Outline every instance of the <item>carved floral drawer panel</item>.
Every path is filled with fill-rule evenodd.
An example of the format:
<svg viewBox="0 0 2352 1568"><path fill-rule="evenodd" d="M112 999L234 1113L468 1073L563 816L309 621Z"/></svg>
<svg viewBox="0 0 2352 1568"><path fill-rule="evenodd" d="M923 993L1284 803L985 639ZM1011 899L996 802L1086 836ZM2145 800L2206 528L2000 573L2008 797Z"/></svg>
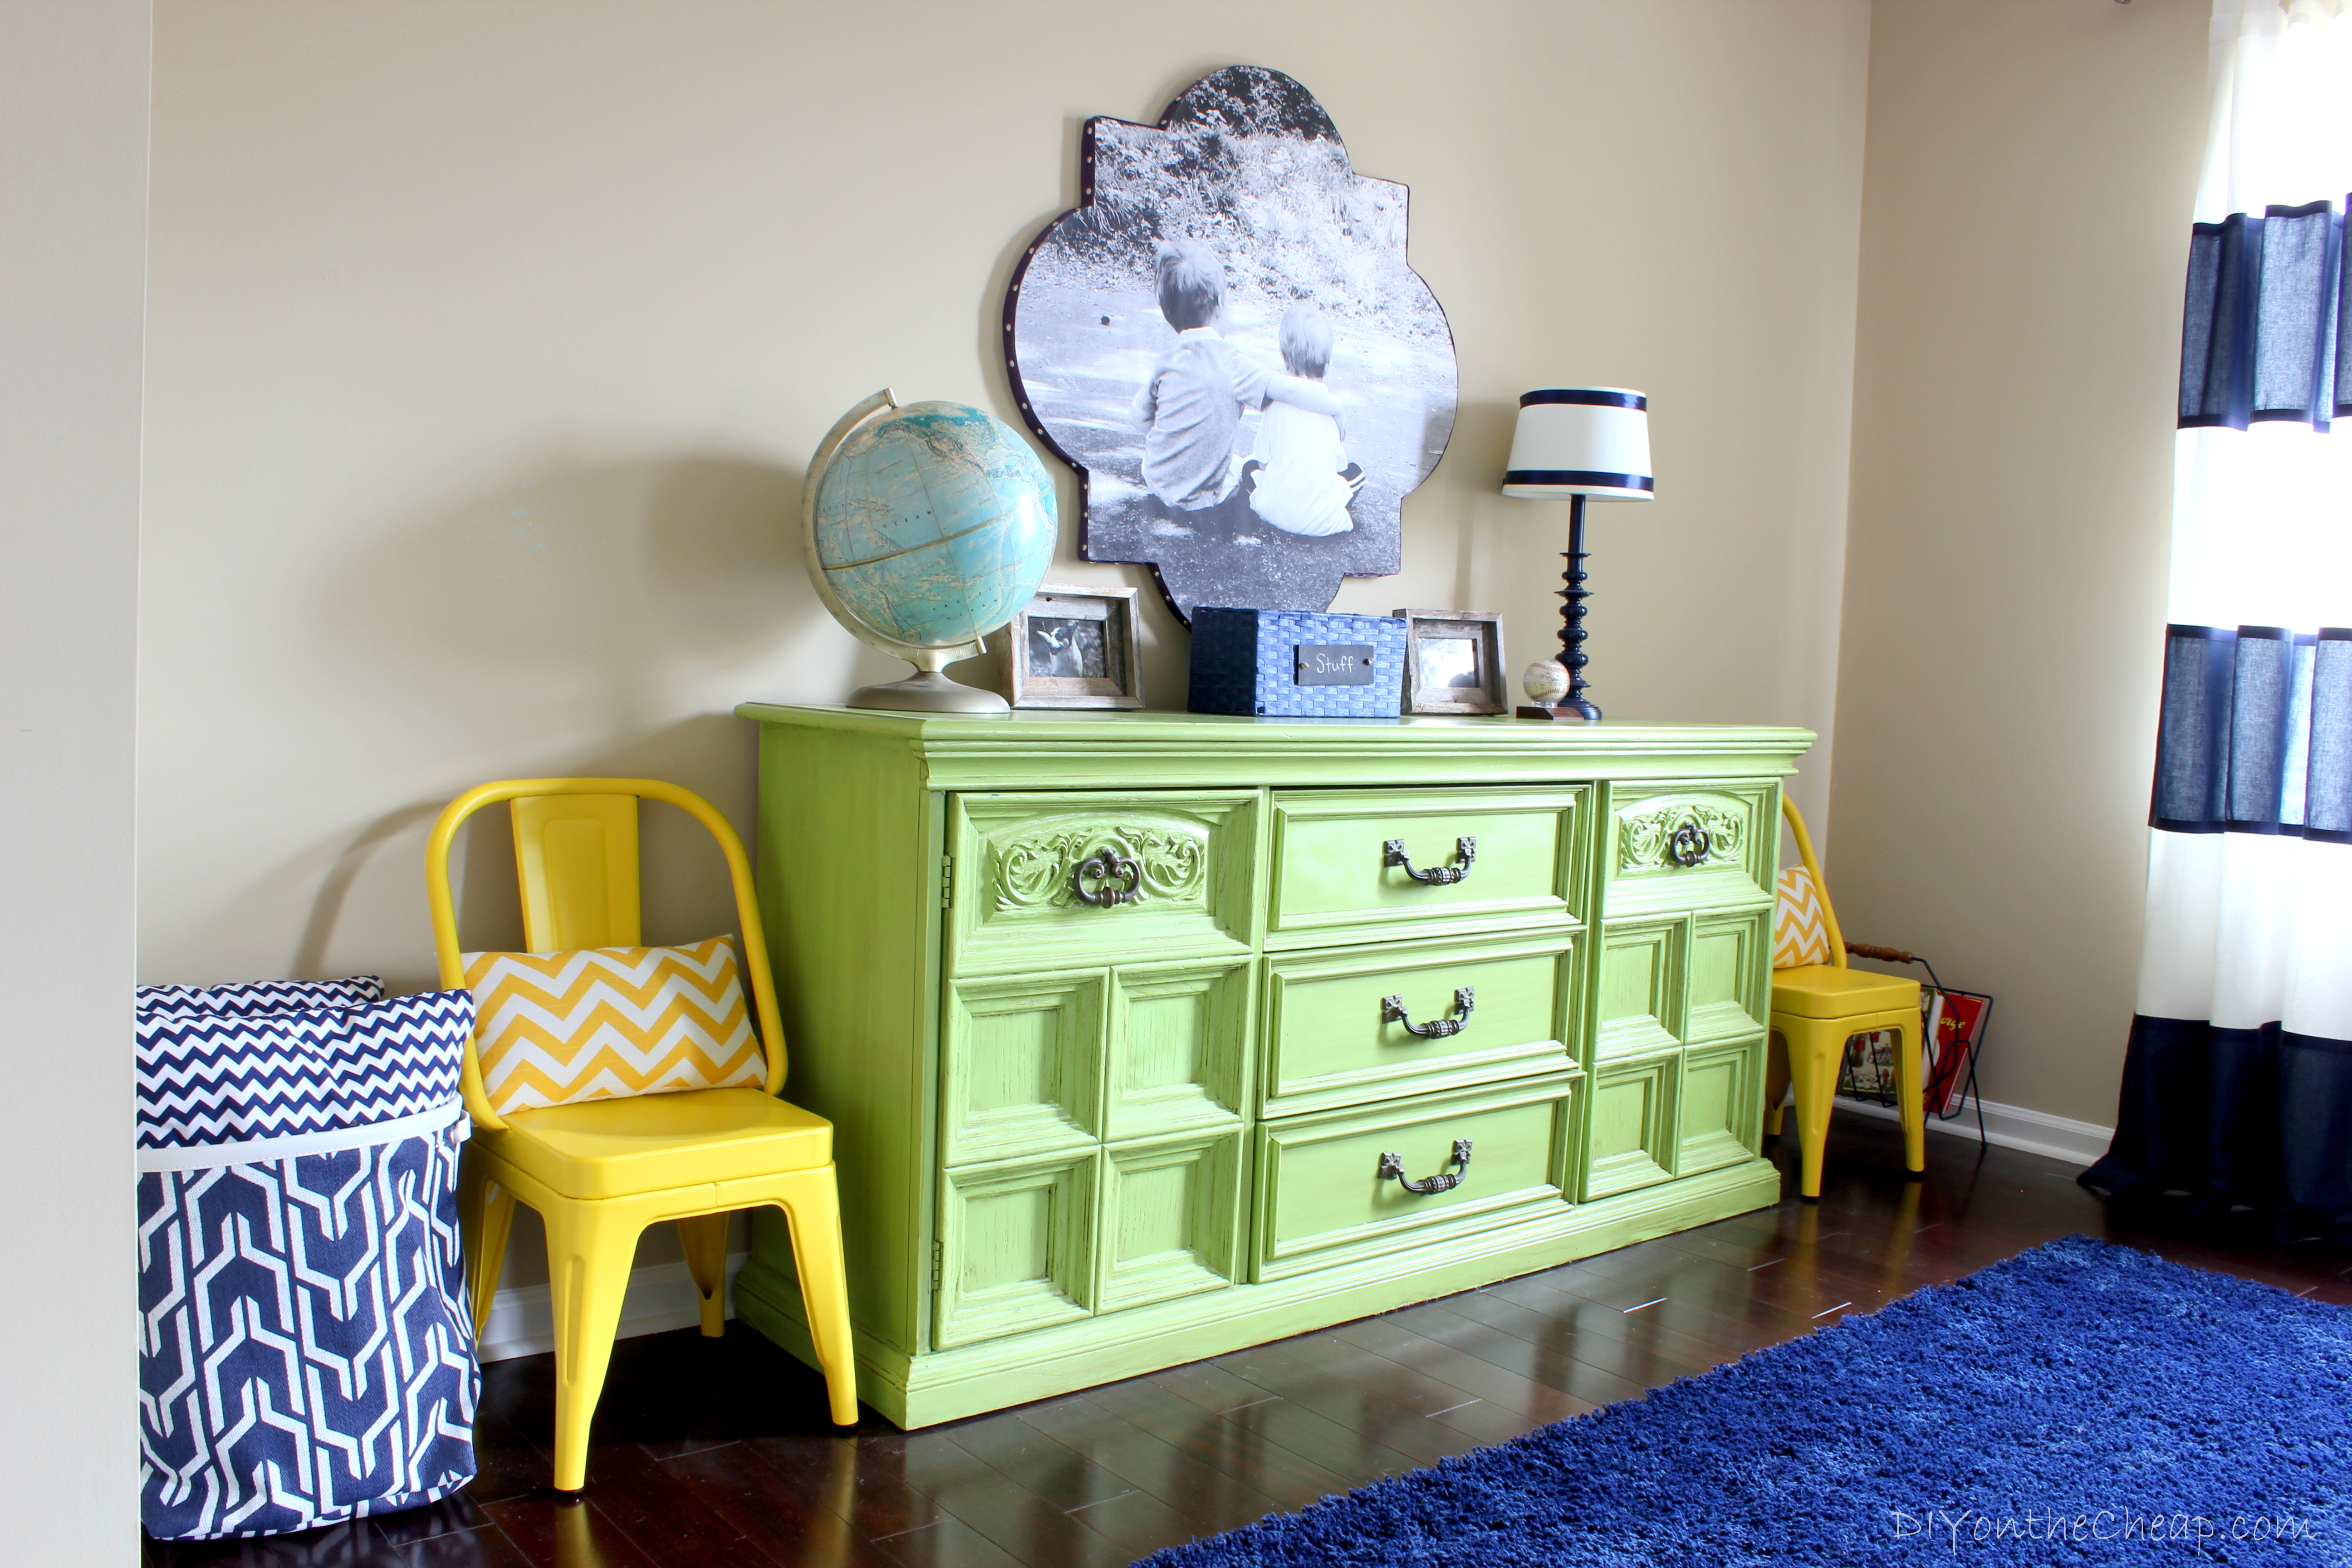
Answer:
<svg viewBox="0 0 2352 1568"><path fill-rule="evenodd" d="M1613 919L1649 910L1674 912L1769 900L1777 870L1779 825L1777 792L1761 782L1711 782L1702 784L1614 786L1603 856L1607 912Z"/></svg>
<svg viewBox="0 0 2352 1568"><path fill-rule="evenodd" d="M1205 953L1250 952L1257 935L1257 842L1261 799L1255 791L961 795L953 802L952 913L947 954L952 970Z"/></svg>

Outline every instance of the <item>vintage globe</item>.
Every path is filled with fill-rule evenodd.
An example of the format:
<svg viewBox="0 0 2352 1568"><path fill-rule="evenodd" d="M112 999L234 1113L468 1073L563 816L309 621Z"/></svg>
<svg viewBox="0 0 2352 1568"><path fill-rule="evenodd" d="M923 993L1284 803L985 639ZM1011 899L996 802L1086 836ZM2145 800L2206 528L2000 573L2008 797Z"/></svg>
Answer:
<svg viewBox="0 0 2352 1568"><path fill-rule="evenodd" d="M1052 559L1057 534L1054 485L1037 456L1015 431L980 409L950 402L926 401L887 410L851 429L817 475L809 531L810 551L835 613L905 649L936 650L970 643L1003 625L1033 597Z"/></svg>

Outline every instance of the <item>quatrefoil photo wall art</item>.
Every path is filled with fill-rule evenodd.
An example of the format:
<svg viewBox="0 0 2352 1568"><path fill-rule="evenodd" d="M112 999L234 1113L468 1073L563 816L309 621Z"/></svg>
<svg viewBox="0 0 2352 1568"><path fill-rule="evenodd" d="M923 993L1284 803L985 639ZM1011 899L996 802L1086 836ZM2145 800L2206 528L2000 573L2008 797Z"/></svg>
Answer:
<svg viewBox="0 0 2352 1568"><path fill-rule="evenodd" d="M1270 68L1237 65L1211 74L1180 95L1156 127L1094 117L1083 134L1082 205L1055 220L1028 249L1007 293L1003 336L1012 386L1025 420L1083 479L1082 555L1091 561L1150 563L1175 612L1189 623L1195 605L1322 611L1346 576L1387 576L1400 570L1401 501L1435 468L1453 431L1456 405L1455 348L1442 307L1408 263L1405 186L1355 174L1332 119L1300 82Z"/></svg>

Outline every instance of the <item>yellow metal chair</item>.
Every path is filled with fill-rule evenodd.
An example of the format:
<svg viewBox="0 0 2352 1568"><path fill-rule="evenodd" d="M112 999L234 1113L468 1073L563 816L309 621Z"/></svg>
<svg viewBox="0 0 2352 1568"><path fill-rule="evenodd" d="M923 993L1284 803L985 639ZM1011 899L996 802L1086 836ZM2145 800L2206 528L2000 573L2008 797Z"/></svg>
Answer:
<svg viewBox="0 0 2352 1568"><path fill-rule="evenodd" d="M467 985L446 864L457 829L482 806L510 801L527 948L535 953L640 945L636 805L647 798L685 809L716 837L730 872L744 946L742 964L765 1051L765 1086L697 1089L564 1104L499 1114L487 1099L475 1042L467 1043L462 1089L476 1130L461 1172L460 1204L476 1329L487 1321L518 1198L544 1218L557 1354L553 1486L577 1491L584 1482L588 1440L640 1232L659 1221L677 1222L700 1300L703 1334L722 1333L728 1214L768 1205L785 1211L814 1351L827 1381L832 1420L855 1425L857 1405L830 1122L777 1098L785 1079L784 1043L749 861L730 824L698 795L658 780L558 778L488 783L455 799L436 821L426 851L426 883L442 986Z"/></svg>
<svg viewBox="0 0 2352 1568"><path fill-rule="evenodd" d="M1854 1035L1887 1029L1898 1033L1895 1060L1897 1095L1907 1170L1920 1173L1925 1168L1920 986L1916 980L1849 969L1847 952L1802 816L1784 795L1781 808L1821 904L1827 931L1830 962L1775 969L1770 1003L1766 1131L1777 1134L1780 1131L1783 1100L1793 1079L1801 1146L1801 1194L1814 1199L1821 1195L1823 1147L1847 1041ZM1892 951L1853 944L1865 956L1892 956Z"/></svg>

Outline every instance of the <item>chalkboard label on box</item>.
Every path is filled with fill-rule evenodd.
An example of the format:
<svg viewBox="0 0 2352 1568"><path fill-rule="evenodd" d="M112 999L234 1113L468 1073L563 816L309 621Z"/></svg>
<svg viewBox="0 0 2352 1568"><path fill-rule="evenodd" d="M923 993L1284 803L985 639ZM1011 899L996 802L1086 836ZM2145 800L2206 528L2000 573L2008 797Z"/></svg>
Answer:
<svg viewBox="0 0 2352 1568"><path fill-rule="evenodd" d="M1369 686L1374 679L1373 647L1370 645L1333 645L1304 644L1297 645L1294 683L1304 686Z"/></svg>

